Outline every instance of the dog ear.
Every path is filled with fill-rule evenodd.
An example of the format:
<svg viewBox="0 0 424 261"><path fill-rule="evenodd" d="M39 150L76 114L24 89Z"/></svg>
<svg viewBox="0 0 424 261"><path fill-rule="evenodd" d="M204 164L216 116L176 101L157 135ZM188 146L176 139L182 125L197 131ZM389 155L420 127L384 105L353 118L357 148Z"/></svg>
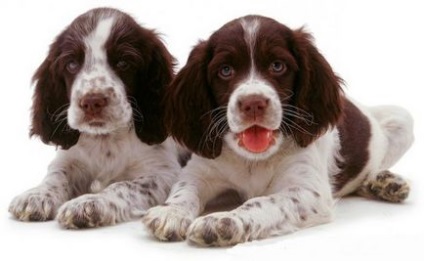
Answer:
<svg viewBox="0 0 424 261"><path fill-rule="evenodd" d="M304 32L302 28L293 32L293 43L292 50L298 64L299 69L296 76L294 90L293 105L297 107L301 113L301 111L310 113L313 118L312 121L306 121L302 119L294 117L291 120L297 127L292 129L295 140L302 148L307 146L328 129L336 125L342 112L342 91L340 85L342 81L333 71L328 63L313 44L313 40L311 35Z"/></svg>
<svg viewBox="0 0 424 261"><path fill-rule="evenodd" d="M67 112L70 102L63 74L56 65L56 61L59 55L58 46L59 36L55 43L51 44L48 56L38 68L33 77L33 82L35 82L35 89L33 97L32 114L32 122L30 132L30 136L36 135L40 137L43 142L47 144L52 143L59 146L63 149L67 149L77 143L80 134L79 131L71 129L67 121Z"/></svg>
<svg viewBox="0 0 424 261"><path fill-rule="evenodd" d="M168 134L164 122L164 107L162 102L166 88L170 83L174 75L173 68L173 58L164 45L153 31L144 30L142 33L144 36L143 41L145 46L140 49L145 52L146 48L150 51L150 60L144 61L145 63L142 69L138 74L137 88L135 88L134 93L130 99L132 99L131 105L133 109L135 130L137 135L141 141L151 145L161 143L167 138ZM145 40L145 36L149 38L150 42ZM142 114L141 120L139 113Z"/></svg>
<svg viewBox="0 0 424 261"><path fill-rule="evenodd" d="M195 153L201 156L209 158L215 158L221 153L222 145L222 139L209 131L212 123L212 113L215 106L215 100L212 94L207 74L208 70L208 64L212 56L207 42L203 41L198 44L192 51L185 66L180 71L166 92L166 106L165 121L172 136L178 141Z"/></svg>

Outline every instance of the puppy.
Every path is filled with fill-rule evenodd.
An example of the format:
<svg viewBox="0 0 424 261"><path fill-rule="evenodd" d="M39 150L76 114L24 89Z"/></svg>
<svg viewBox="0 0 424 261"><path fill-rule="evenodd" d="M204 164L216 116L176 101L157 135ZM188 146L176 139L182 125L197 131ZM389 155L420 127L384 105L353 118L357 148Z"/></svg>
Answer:
<svg viewBox="0 0 424 261"><path fill-rule="evenodd" d="M136 218L151 206L163 203L180 170L174 144L168 139L163 120L164 113L161 104L165 87L169 84L173 76L173 59L154 31L140 27L129 15L114 9L101 8L91 10L78 17L59 35L51 46L48 56L35 73L34 78L36 85L33 99L31 135L39 136L44 143L54 144L60 147L55 158L49 166L47 175L40 185L16 197L10 204L9 211L18 219L24 221L43 221L57 218L58 222L66 228L81 228L111 225Z"/></svg>
<svg viewBox="0 0 424 261"><path fill-rule="evenodd" d="M246 16L230 22L217 31L206 41L202 41L193 49L185 66L177 75L166 94L168 105L165 120L173 137L195 153L184 169L179 181L172 187L170 195L164 205L151 208L143 218L148 229L160 240L175 241L187 238L191 243L209 246L226 246L286 233L331 221L335 198L356 192L361 195L392 202L401 202L407 197L409 190L408 184L400 177L388 171L413 143L413 120L405 110L394 106L364 107L346 97L341 89L341 79L337 77L327 62L312 43L311 36L303 30L292 30L274 20L259 16ZM245 201L241 206L227 212L219 212L199 217L208 201L227 190L236 190Z"/></svg>

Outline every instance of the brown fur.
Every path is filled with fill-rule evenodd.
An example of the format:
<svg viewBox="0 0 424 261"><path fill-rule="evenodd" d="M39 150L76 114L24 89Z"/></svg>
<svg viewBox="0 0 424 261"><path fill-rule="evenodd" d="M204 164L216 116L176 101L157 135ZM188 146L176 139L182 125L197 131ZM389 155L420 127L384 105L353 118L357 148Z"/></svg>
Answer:
<svg viewBox="0 0 424 261"><path fill-rule="evenodd" d="M33 78L36 83L32 109L32 123L30 135L39 136L44 143L52 143L66 149L74 145L78 140L80 133L70 128L62 113L69 107L71 89L76 73L71 73L66 70L66 64L73 60L83 65L85 48L81 40L83 36L89 34L95 27L93 16L103 15L108 12L115 12L121 15L114 27L111 36L106 44L109 65L122 80L127 88L127 93L133 109L135 130L140 140L148 144L160 143L165 140L167 134L163 121L163 112L161 101L165 87L169 84L173 76L173 59L154 31L142 28L130 17L114 9L100 8L90 13L83 14L74 20L71 25L62 32L51 46L47 57L37 70ZM129 64L129 69L123 70L116 66L118 61L123 56Z"/></svg>
<svg viewBox="0 0 424 261"><path fill-rule="evenodd" d="M339 191L342 188L351 180L352 180L362 171L369 159L369 143L371 136L371 127L368 118L353 104L348 100L344 98L344 106L343 115L337 126L339 133L341 149L340 152L344 162L338 162L338 167L340 168L341 172L335 176L335 181L334 188L335 192Z"/></svg>
<svg viewBox="0 0 424 261"><path fill-rule="evenodd" d="M240 81L246 77L250 70L249 47L244 38L244 31L238 19L225 25L217 31L206 41L200 42L192 51L186 64L178 74L166 92L166 105L165 120L170 133L180 142L199 155L209 158L214 158L220 155L222 144L222 134L215 130L228 130L227 121L221 121L219 127L212 130L211 126L217 121L218 115L227 105L230 95ZM286 131L285 135L292 135L300 147L306 147L329 128L337 123L342 111L340 80L334 73L329 65L314 46L310 35L300 30L293 31L281 24L271 19L257 16L251 16L244 19L259 19L261 24L256 40L254 49L255 55L255 67L267 81L274 86L282 101L298 107L300 111L305 111L311 114L311 120L303 120L290 116L284 116L293 123L298 127ZM284 75L274 75L269 72L269 65L277 57L283 57L288 69ZM219 70L226 64L232 64L237 72L234 77L227 79L218 76Z"/></svg>

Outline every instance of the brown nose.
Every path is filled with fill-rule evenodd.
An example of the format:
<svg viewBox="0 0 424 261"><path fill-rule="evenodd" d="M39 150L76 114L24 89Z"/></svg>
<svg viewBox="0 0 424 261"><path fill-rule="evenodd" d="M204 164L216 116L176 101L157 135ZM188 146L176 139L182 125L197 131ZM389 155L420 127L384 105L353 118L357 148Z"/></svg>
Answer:
<svg viewBox="0 0 424 261"><path fill-rule="evenodd" d="M239 104L239 108L244 115L251 118L255 119L258 117L262 117L264 114L267 108L270 100L260 95L250 95L241 99L238 104Z"/></svg>
<svg viewBox="0 0 424 261"><path fill-rule="evenodd" d="M81 98L80 103L80 107L85 113L93 115L95 114L99 114L102 110L103 108L107 106L108 102L108 98L103 94L99 93L90 93L92 94L87 94Z"/></svg>

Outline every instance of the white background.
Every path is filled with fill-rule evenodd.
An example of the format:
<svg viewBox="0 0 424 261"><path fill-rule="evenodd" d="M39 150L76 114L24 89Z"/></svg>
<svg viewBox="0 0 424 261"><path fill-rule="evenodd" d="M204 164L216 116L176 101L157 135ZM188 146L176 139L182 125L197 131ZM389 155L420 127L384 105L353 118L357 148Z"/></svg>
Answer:
<svg viewBox="0 0 424 261"><path fill-rule="evenodd" d="M182 259L187 260L256 260L260 259L279 260L310 258L321 260L353 260L358 258L384 260L423 259L422 248L424 244L424 177L423 168L419 164L423 162L423 108L424 42L423 38L424 10L417 1L300 1L296 0L224 1L163 1L159 0L141 1L4 1L0 2L0 162L0 260L87 260L91 259L146 260ZM204 249L190 246L185 243L159 243L150 237L140 222L133 222L106 228L81 231L70 231L61 229L56 222L38 223L24 223L13 220L7 211L9 202L14 196L39 183L45 175L47 165L54 155L54 148L42 144L40 140L28 138L30 108L33 89L30 81L33 73L45 57L49 45L57 34L77 16L91 8L101 6L116 7L133 15L140 23L149 28L155 28L161 33L170 51L179 61L179 67L185 63L188 53L198 40L207 38L212 32L228 21L247 14L259 14L271 17L294 28L305 25L315 36L317 45L338 74L346 81L345 93L367 105L396 104L408 108L415 118L416 142L412 148L392 170L405 176L412 184L411 196L404 204L398 205L353 198L343 199L338 203L334 222L285 236L240 245L232 248L218 249Z"/></svg>

